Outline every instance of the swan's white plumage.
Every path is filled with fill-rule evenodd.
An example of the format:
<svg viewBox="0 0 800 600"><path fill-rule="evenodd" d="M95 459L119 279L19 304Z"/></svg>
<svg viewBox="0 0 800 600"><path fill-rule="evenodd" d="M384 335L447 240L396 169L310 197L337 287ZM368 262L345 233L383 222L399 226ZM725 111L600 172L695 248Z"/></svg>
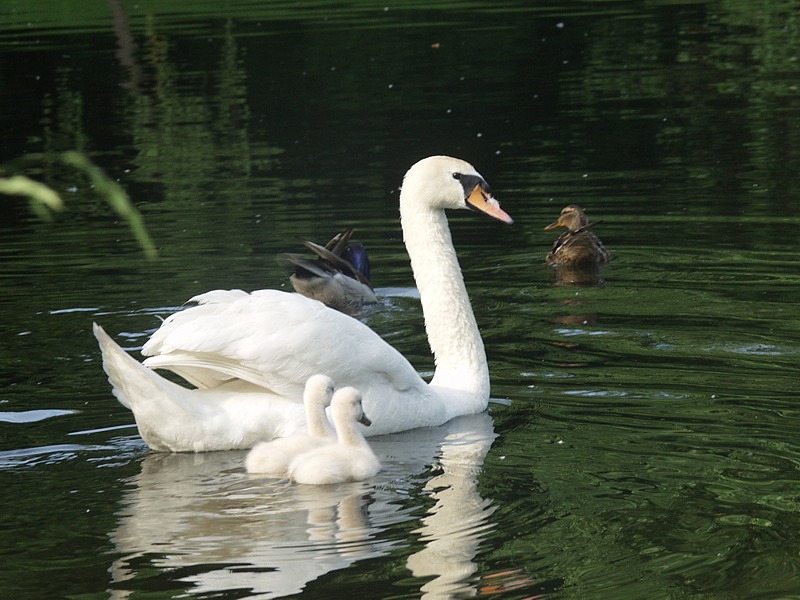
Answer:
<svg viewBox="0 0 800 600"><path fill-rule="evenodd" d="M247 293L240 290L215 290L191 299L198 304L168 317L143 348L147 367L170 369L200 389L175 392L178 404L210 394L249 394L236 401L247 406L250 419L261 410L270 418L284 419L279 407L283 401L300 405L304 382L314 373L325 373L339 385L356 387L363 395L364 408L372 421L369 436L444 423L453 417L485 410L489 395L489 374L483 345L452 244L444 209L468 207L467 203L501 220L512 222L490 195L485 181L469 163L449 157L430 157L417 162L405 175L400 197L401 223L424 314L426 329L437 367L432 383L426 384L406 359L363 323L300 295L270 289ZM106 354L113 354L106 343L101 342L106 370L119 398L133 411L140 429L148 429L147 442L152 448L178 450L251 448L248 437L235 444L236 436L224 431L203 440L194 439L204 431L204 424L185 423L185 431L176 423L167 428L163 416L169 413L170 393L155 396L122 390L135 388L144 368L129 356L127 361L106 361ZM262 439L269 439L282 431L295 429L296 409L286 410L287 424L271 423ZM214 419L213 401L206 402L207 414L196 419Z"/></svg>
<svg viewBox="0 0 800 600"><path fill-rule="evenodd" d="M103 356L103 365L116 396L122 405L132 410L141 436L150 448L157 451L196 452L252 447L261 440L288 436L305 429L305 418L303 406L300 402L274 396L268 396L248 384L231 382L212 389L189 390L164 378L135 360L118 346L98 324L93 325Z"/></svg>
<svg viewBox="0 0 800 600"><path fill-rule="evenodd" d="M331 414L336 429L337 441L299 455L289 465L288 472L290 479L299 483L321 485L364 480L377 474L382 466L356 424L364 418L361 393L351 387L345 387L336 391L331 402Z"/></svg>
<svg viewBox="0 0 800 600"><path fill-rule="evenodd" d="M262 290L247 294L233 290L230 295L217 291L193 298L200 305L172 315L144 346L143 354L157 354L144 361L148 367L170 369L200 387L213 387L223 382L238 378L256 385L279 397L300 399L305 381L314 373L323 372L336 381L361 389L364 397L380 401L367 403L367 410L373 412L376 429L369 434L397 431L398 422L406 424L399 429L408 429L447 421L442 403L429 402L431 391L408 361L370 328L357 320L300 295L274 290Z"/></svg>
<svg viewBox="0 0 800 600"><path fill-rule="evenodd" d="M285 475L292 460L301 454L336 441L336 433L327 418L326 411L334 391L334 382L325 375L319 374L309 377L304 389L303 397L307 426L307 431L257 444L249 453L245 461L246 470L251 473L263 473L277 475Z"/></svg>

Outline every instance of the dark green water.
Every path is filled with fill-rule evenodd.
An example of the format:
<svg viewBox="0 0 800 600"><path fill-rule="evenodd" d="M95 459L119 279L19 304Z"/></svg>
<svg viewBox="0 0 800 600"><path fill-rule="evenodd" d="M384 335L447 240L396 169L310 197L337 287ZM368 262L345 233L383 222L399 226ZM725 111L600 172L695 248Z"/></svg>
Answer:
<svg viewBox="0 0 800 600"><path fill-rule="evenodd" d="M11 598L249 598L299 594L309 598L501 597L506 598L800 598L800 303L800 2L627 2L303 3L7 0L0 8L0 177L22 172L61 191L69 209L50 224L39 220L22 199L0 197L0 490L0 596ZM286 287L287 275L274 256L295 248L294 234L321 241L350 224L369 249L382 308L367 320L425 373L432 369L397 220L397 188L408 165L434 152L459 156L475 164L517 224L511 229L466 215L453 215L450 223L491 365L494 402L489 415L375 441L387 468L375 481L316 492L244 475L242 453L164 456L147 451L129 413L111 396L90 326L96 320L134 354L163 317L197 293L216 288ZM557 286L544 258L555 235L542 229L573 201L585 207L615 259L598 287ZM59 162L63 150L82 150L129 192L159 247L160 259L147 261L128 230L80 174Z"/></svg>

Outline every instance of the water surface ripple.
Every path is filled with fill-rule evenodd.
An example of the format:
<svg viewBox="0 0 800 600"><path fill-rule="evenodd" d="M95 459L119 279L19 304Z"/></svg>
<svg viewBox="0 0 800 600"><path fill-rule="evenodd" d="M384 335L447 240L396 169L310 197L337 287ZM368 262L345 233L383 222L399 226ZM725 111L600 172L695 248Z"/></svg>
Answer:
<svg viewBox="0 0 800 600"><path fill-rule="evenodd" d="M798 359L800 355L800 254L799 14L793 1L419 3L256 3L248 1L174 3L76 0L69 11L56 2L12 2L0 14L0 178L21 173L54 187L68 207L51 222L38 218L22 198L3 196L0 205L0 434L0 589L4 597L427 598L674 598L704 600L800 598ZM450 215L451 229L490 362L493 400L488 413L373 441L386 469L371 481L316 490L245 474L242 452L162 456L146 449L130 414L111 394L90 325L99 321L134 357L163 318L197 294L216 288L288 288L287 273L274 257L299 250L295 235L322 242L349 225L369 251L380 304L363 318L428 377L433 367L398 223L397 190L406 167L427 154L462 156L476 165L516 223L510 228L465 214ZM595 286L561 286L544 258L558 232L543 230L572 202L583 206L614 259ZM85 153L130 194L157 244L161 258L148 262L127 227L87 179L58 158L71 149Z"/></svg>

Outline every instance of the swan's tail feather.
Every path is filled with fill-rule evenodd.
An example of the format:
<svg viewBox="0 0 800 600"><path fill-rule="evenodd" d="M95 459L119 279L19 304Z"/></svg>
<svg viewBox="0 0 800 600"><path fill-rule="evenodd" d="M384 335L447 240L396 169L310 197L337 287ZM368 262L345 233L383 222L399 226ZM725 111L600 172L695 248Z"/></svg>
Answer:
<svg viewBox="0 0 800 600"><path fill-rule="evenodd" d="M122 349L98 324L93 323L93 331L101 349L103 361L103 367L113 388L113 393L121 404L135 413L143 398L150 402L167 397L174 397L176 391L183 390L179 386L165 379L140 363Z"/></svg>
<svg viewBox="0 0 800 600"><path fill-rule="evenodd" d="M101 326L93 322L93 332L99 344L101 350L104 370L108 376L109 383L112 385L112 392L119 402L126 408L131 409L131 405L127 397L124 392L124 387L119 376L120 370L115 366L126 360L117 355L121 352L128 358L130 358L108 335Z"/></svg>

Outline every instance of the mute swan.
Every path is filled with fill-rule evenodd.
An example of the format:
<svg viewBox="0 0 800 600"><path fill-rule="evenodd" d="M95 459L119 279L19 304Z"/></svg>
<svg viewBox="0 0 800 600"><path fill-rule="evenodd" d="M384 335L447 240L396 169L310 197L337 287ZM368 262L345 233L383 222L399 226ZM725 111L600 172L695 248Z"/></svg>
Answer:
<svg viewBox="0 0 800 600"><path fill-rule="evenodd" d="M290 479L299 483L321 485L363 480L372 477L380 471L380 463L357 426L358 421L368 427L371 423L363 411L361 394L351 386L336 390L331 401L331 412L337 435L337 442L325 445L301 454L290 463L288 471Z"/></svg>
<svg viewBox="0 0 800 600"><path fill-rule="evenodd" d="M307 427L307 433L299 433L257 444L249 453L245 461L246 471L253 473L263 473L285 475L292 460L298 455L323 445L336 441L336 433L329 423L325 410L330 403L334 390L334 382L326 375L318 374L309 378L306 383L303 396Z"/></svg>
<svg viewBox="0 0 800 600"><path fill-rule="evenodd" d="M132 410L145 442L153 449L184 451L250 449L254 443L289 434L303 427L296 423L304 382L314 373L325 373L338 383L360 389L365 408L373 423L368 433L374 435L442 424L457 416L481 412L487 407L490 389L489 374L483 343L474 317L450 235L445 209L472 209L509 224L513 222L489 192L488 184L468 162L444 156L433 156L415 163L405 175L400 195L400 212L403 234L420 297L428 339L437 368L428 385L404 357L364 324L303 295L263 289L250 294L239 290L216 290L192 298L198 305L169 316L143 347L147 367L169 369L200 389L188 391L151 372L118 347L98 326L94 329L102 350L104 367L120 401Z"/></svg>
<svg viewBox="0 0 800 600"><path fill-rule="evenodd" d="M321 301L329 306L347 314L354 315L366 304L374 304L378 301L371 284L368 257L363 244L349 242L353 232L352 227L335 236L323 247L299 237L301 242L319 257L313 261L303 256L295 254L283 254L284 260L294 266L294 272L290 277L290 282L295 291L308 297Z"/></svg>

